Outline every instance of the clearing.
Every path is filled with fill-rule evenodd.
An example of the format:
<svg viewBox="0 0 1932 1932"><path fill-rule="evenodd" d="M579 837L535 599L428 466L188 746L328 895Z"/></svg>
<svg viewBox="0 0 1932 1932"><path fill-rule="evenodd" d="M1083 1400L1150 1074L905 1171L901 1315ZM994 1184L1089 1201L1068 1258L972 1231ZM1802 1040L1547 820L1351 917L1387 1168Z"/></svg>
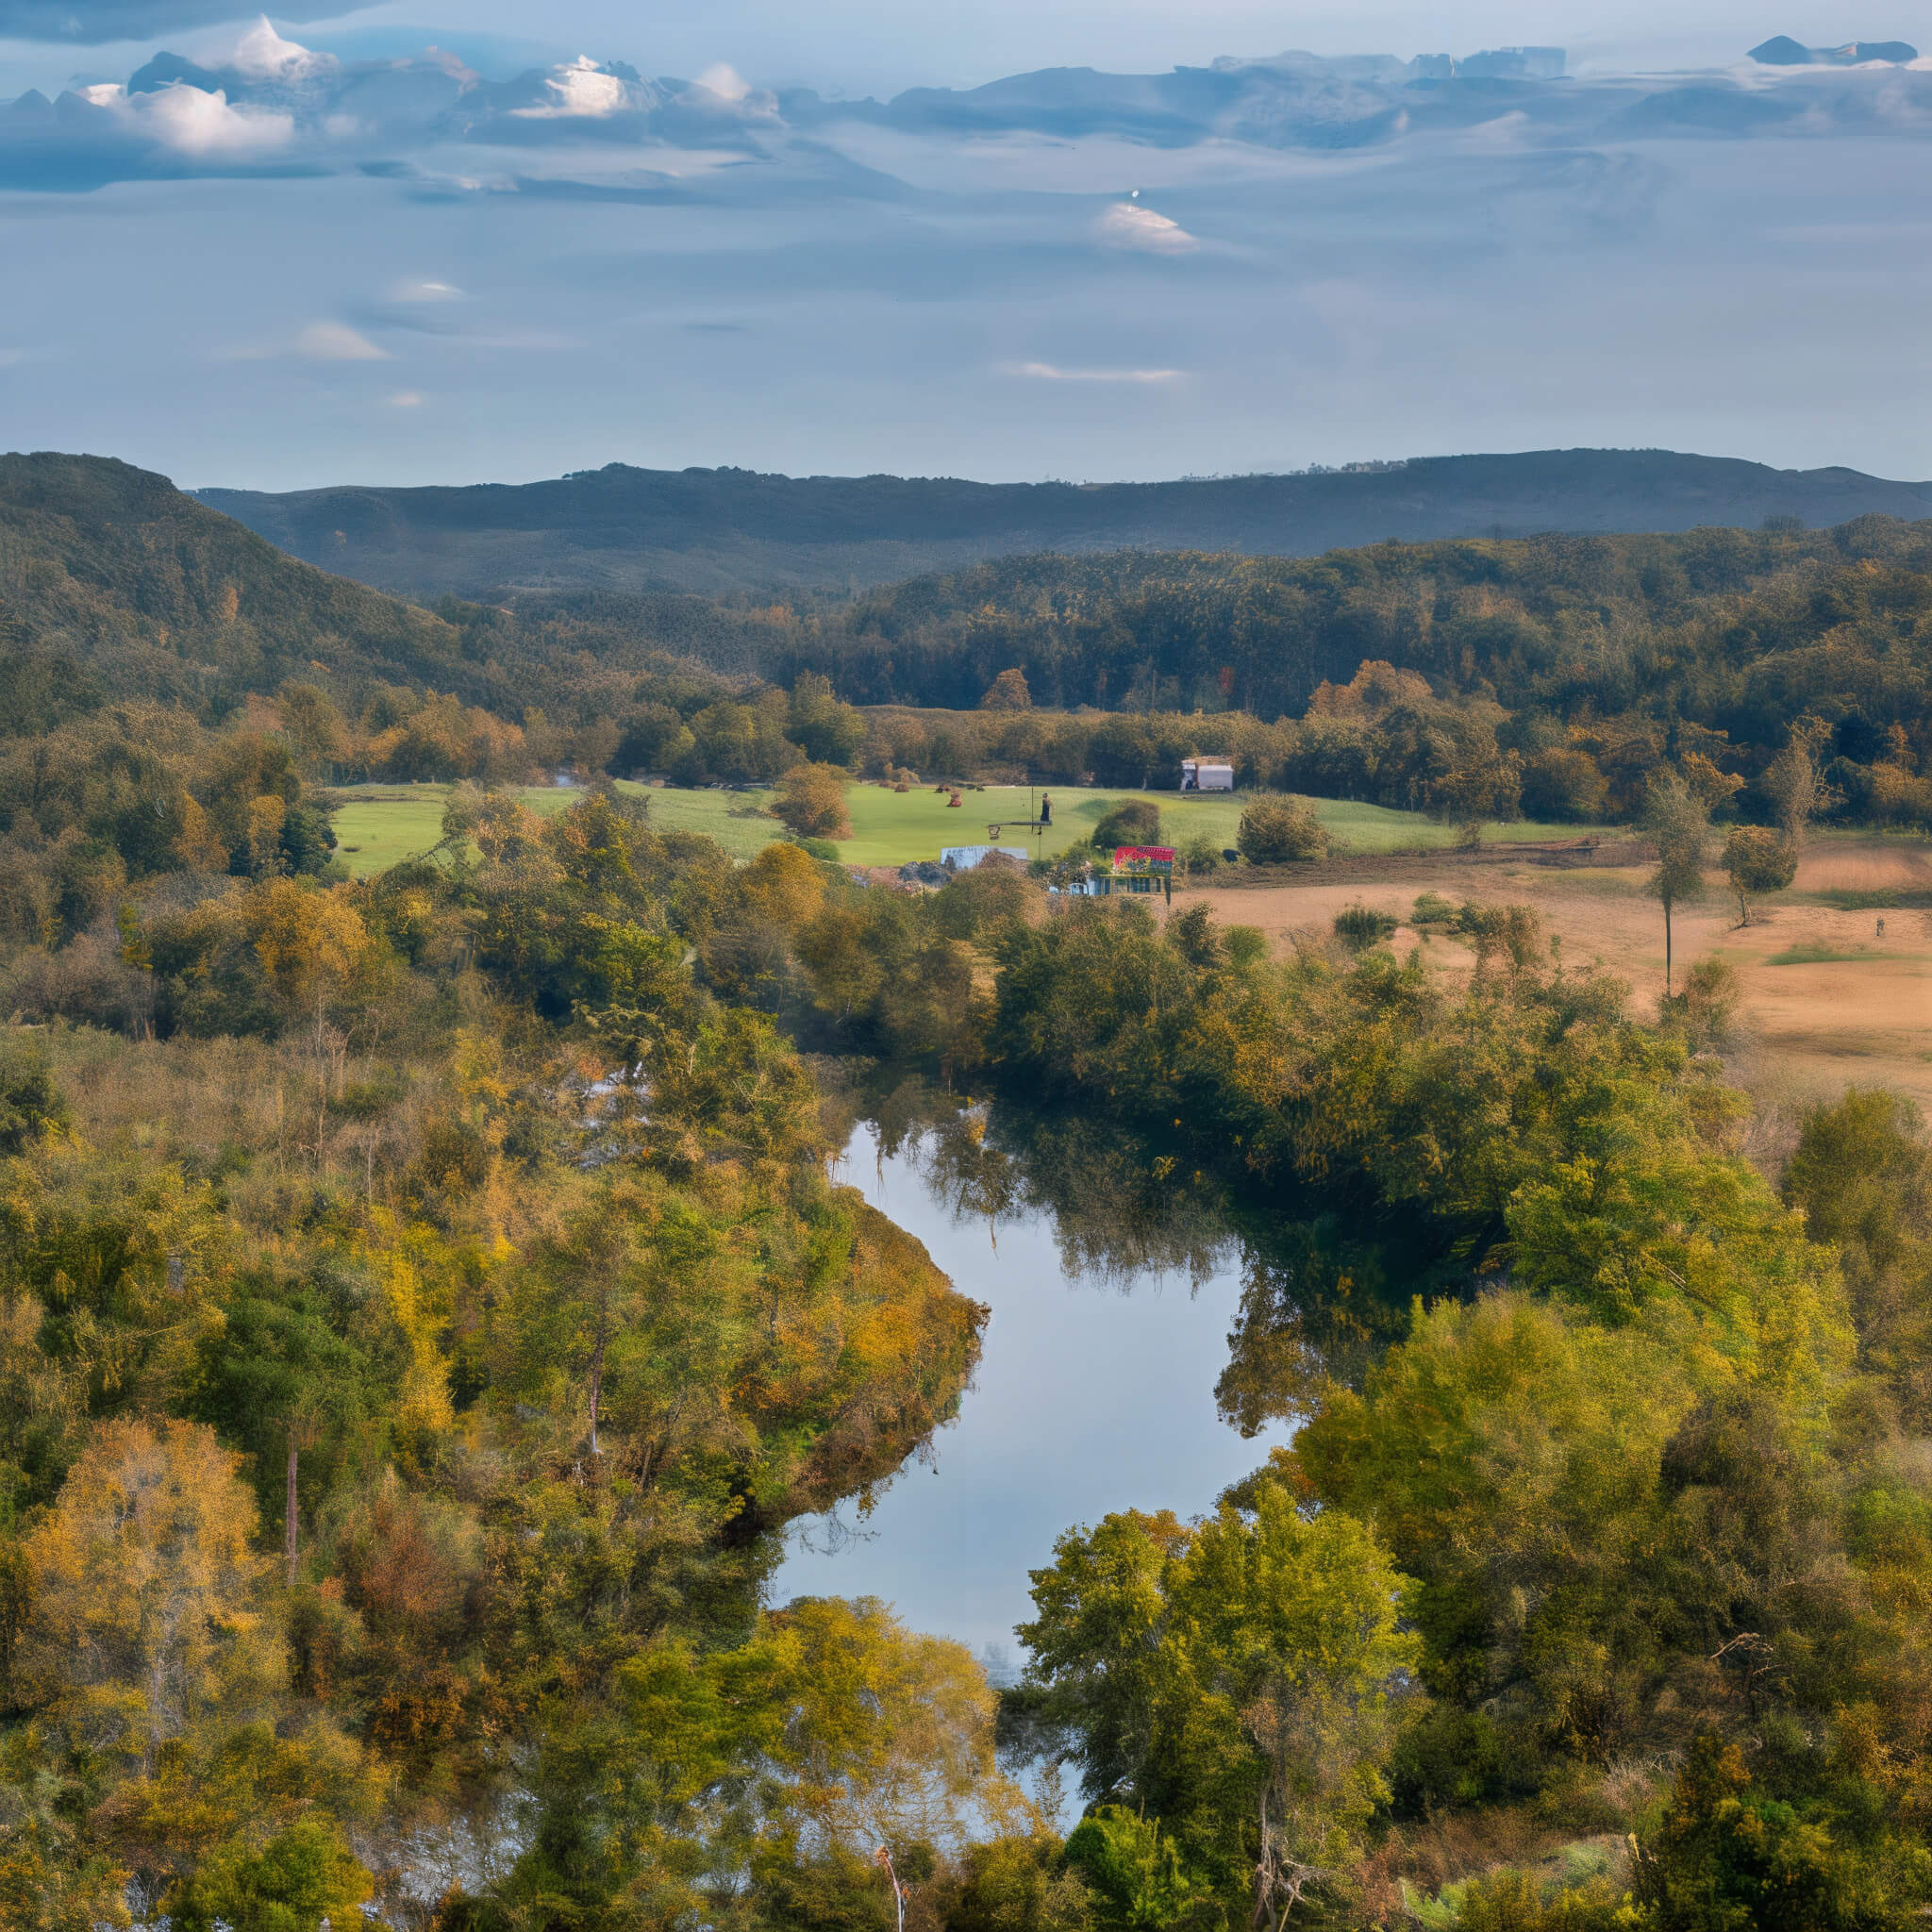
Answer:
<svg viewBox="0 0 1932 1932"><path fill-rule="evenodd" d="M946 791L924 788L899 793L878 783L860 782L846 792L854 834L839 843L840 858L848 864L875 866L938 858L942 846L989 843L989 825L1003 825L1001 841L1030 857L1053 857L1088 841L1104 813L1128 799L1146 799L1162 812L1161 842L1177 843L1204 835L1218 847L1233 847L1241 812L1254 794L1177 794L1067 787L967 787L955 809ZM423 783L344 787L334 823L341 855L355 876L377 872L437 843L448 785ZM775 794L768 791L689 790L619 782L618 791L648 796L652 821L663 828L705 832L739 858L749 858L784 831L764 810ZM1343 801L1309 800L1337 846L1352 853L1382 854L1407 848L1445 848L1454 843L1455 831L1416 813ZM1592 828L1522 823L1486 827L1486 838L1505 843L1581 838ZM558 811L582 793L570 787L525 787L514 794L540 813ZM1019 826L1034 812L1042 789L1054 801L1054 824L1041 835L1028 836Z"/></svg>
<svg viewBox="0 0 1932 1932"><path fill-rule="evenodd" d="M1764 1097L1799 1107L1851 1084L1895 1086L1932 1112L1932 841L1828 832L1813 836L1790 891L1759 908L1745 929L1715 872L1703 903L1679 907L1674 922L1676 968L1713 952L1736 968L1741 984L1743 1037L1731 1059L1735 1076ZM1336 912L1357 902L1403 920L1393 942L1400 953L1420 942L1443 963L1468 961L1470 950L1457 940L1421 934L1406 922L1418 893L1533 906L1571 963L1597 961L1632 985L1638 1010L1651 1010L1663 983L1663 925L1659 906L1643 892L1646 866L1620 864L1558 869L1491 852L1364 864L1358 876L1291 882L1278 870L1264 883L1176 887L1175 904L1203 897L1222 920L1259 926L1281 948L1297 933L1327 934Z"/></svg>

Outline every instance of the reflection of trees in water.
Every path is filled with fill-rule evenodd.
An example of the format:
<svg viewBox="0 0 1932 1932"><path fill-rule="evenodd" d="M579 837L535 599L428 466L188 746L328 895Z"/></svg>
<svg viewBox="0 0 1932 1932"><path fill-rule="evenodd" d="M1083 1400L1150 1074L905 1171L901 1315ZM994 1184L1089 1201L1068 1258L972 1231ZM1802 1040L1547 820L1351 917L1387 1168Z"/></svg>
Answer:
<svg viewBox="0 0 1932 1932"><path fill-rule="evenodd" d="M881 1158L906 1157L958 1218L987 1220L996 1243L999 1223L1047 1213L1067 1274L1129 1291L1146 1274L1183 1274L1195 1290L1240 1251L1245 1281L1216 1396L1223 1417L1245 1435L1307 1414L1328 1380L1357 1386L1380 1353L1407 1331L1412 1295L1456 1290L1388 1231L1367 1234L1335 1212L1307 1213L1310 1203L1240 1199L1218 1174L1201 1172L1118 1124L1041 1113L1005 1100L969 1105L915 1078L873 1098Z"/></svg>
<svg viewBox="0 0 1932 1932"><path fill-rule="evenodd" d="M1407 1330L1410 1287L1399 1277L1391 1287L1389 1251L1382 1242L1348 1238L1340 1216L1326 1215L1306 1220L1264 1220L1251 1213L1243 1219L1245 1270L1241 1300L1229 1339L1230 1361L1216 1386L1217 1406L1224 1419L1250 1437L1274 1420L1299 1421L1310 1411L1329 1381L1357 1388L1372 1363Z"/></svg>
<svg viewBox="0 0 1932 1932"><path fill-rule="evenodd" d="M1141 1276L1182 1274L1195 1290L1227 1264L1235 1238L1222 1184L1116 1126L1032 1112L1004 1101L968 1105L915 1080L886 1094L875 1111L881 1156L905 1157L917 1168L927 1188L960 1218L987 1220L996 1244L999 1223L1048 1214L1066 1275L1130 1291Z"/></svg>

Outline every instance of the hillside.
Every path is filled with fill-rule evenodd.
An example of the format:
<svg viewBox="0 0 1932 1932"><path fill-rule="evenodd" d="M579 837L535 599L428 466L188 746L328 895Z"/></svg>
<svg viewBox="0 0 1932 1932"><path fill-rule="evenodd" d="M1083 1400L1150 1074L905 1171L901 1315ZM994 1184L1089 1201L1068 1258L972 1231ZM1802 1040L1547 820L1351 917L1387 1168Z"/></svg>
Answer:
<svg viewBox="0 0 1932 1932"><path fill-rule="evenodd" d="M1677 532L1707 525L1755 527L1772 516L1824 527L1872 513L1912 519L1932 515L1932 483L1891 482L1842 468L1785 472L1744 461L1659 451L1574 450L1423 458L1385 469L1136 484L986 484L944 478L792 478L735 470L651 471L620 464L533 484L407 489L346 486L279 494L208 488L199 498L304 559L395 593L478 595L506 587L675 591L851 591L933 570L1041 550L1184 549L1297 557L1374 542L1547 533Z"/></svg>
<svg viewBox="0 0 1932 1932"><path fill-rule="evenodd" d="M39 452L0 456L0 648L78 668L107 696L140 695L200 705L252 690L273 690L286 678L316 666L359 681L373 676L448 686L461 675L459 632L430 613L291 558L254 533L179 491L165 478L114 459Z"/></svg>

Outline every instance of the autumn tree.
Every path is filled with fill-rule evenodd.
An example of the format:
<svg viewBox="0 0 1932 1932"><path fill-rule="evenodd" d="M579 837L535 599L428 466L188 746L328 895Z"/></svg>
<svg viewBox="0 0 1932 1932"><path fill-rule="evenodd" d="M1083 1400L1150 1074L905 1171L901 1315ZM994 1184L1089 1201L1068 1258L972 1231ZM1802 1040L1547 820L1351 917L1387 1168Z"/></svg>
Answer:
<svg viewBox="0 0 1932 1932"><path fill-rule="evenodd" d="M979 709L990 711L1024 711L1031 708L1031 694L1024 673L1019 667L1011 667L999 673L980 700Z"/></svg>
<svg viewBox="0 0 1932 1932"><path fill-rule="evenodd" d="M1726 839L1721 859L1740 908L1740 925L1751 924L1751 903L1754 898L1789 888L1795 874L1796 852L1787 835L1764 827L1740 825L1733 828Z"/></svg>
<svg viewBox="0 0 1932 1932"><path fill-rule="evenodd" d="M1704 890L1704 870L1709 840L1709 810L1676 772L1666 770L1652 775L1641 825L1656 851L1656 864L1646 883L1646 890L1663 908L1666 947L1666 995L1672 985L1673 910L1677 904L1700 898Z"/></svg>
<svg viewBox="0 0 1932 1932"><path fill-rule="evenodd" d="M26 1548L36 1586L36 1669L46 1696L150 1771L162 1746L217 1703L238 1709L274 1687L278 1668L257 1614L266 1566L251 1546L257 1520L254 1501L236 1474L238 1458L220 1449L211 1429L192 1423L125 1420L101 1424Z"/></svg>
<svg viewBox="0 0 1932 1932"><path fill-rule="evenodd" d="M846 774L837 766L808 761L795 765L785 774L774 810L786 826L798 836L838 840L851 837L851 822L845 800Z"/></svg>

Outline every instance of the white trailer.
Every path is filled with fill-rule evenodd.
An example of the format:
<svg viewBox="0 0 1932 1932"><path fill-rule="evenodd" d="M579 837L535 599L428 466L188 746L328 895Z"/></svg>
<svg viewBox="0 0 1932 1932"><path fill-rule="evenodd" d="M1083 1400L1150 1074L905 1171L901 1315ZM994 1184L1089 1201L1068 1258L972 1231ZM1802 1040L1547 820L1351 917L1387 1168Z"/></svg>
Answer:
<svg viewBox="0 0 1932 1932"><path fill-rule="evenodd" d="M1234 788L1234 768L1232 763L1215 760L1191 758L1183 761L1181 769L1181 791L1232 791Z"/></svg>

